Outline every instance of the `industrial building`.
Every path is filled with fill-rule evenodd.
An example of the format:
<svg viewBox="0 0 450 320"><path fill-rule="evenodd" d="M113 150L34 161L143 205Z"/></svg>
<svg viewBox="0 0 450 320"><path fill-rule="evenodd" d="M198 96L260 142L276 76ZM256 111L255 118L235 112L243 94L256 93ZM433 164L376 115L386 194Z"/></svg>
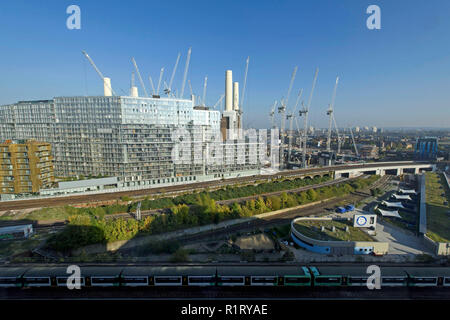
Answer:
<svg viewBox="0 0 450 320"><path fill-rule="evenodd" d="M434 160L437 158L438 144L438 139L434 137L428 137L424 138L421 138L417 139L415 146L415 150L416 158L420 160Z"/></svg>
<svg viewBox="0 0 450 320"><path fill-rule="evenodd" d="M50 144L46 142L39 142L34 140L22 141L19 143L8 140L4 143L0 144L0 194L38 193L40 189L50 187L54 180L52 149Z"/></svg>
<svg viewBox="0 0 450 320"><path fill-rule="evenodd" d="M88 176L118 177L119 187L133 187L182 183L201 181L231 177L259 174L261 166L260 149L266 146L262 138L250 139L238 133L242 127L241 112L239 105L239 86L237 82L233 84L231 70L226 70L225 103L226 107L222 116L219 111L195 104L195 96L185 100L182 95L176 96L166 89L167 97L162 97L158 93L142 97L138 96L138 88L132 85L129 96L115 96L111 86L111 80L103 76L104 96L56 97L50 100L28 101L20 101L14 104L0 106L0 139L36 139L48 142L53 150L55 175L59 177ZM174 161L177 151L184 150L187 145L191 148L183 156L185 161ZM5 192L17 192L6 179ZM26 185L29 192L36 190L30 176L30 183Z"/></svg>

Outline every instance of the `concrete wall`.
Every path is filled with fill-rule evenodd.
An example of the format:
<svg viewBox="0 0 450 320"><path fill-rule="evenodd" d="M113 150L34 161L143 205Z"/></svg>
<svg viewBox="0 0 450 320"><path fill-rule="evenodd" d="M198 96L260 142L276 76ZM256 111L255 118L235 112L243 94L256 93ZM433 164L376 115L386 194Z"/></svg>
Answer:
<svg viewBox="0 0 450 320"><path fill-rule="evenodd" d="M442 242L436 242L428 237L425 233L423 236L424 243L433 253L437 255L450 256L450 243Z"/></svg>

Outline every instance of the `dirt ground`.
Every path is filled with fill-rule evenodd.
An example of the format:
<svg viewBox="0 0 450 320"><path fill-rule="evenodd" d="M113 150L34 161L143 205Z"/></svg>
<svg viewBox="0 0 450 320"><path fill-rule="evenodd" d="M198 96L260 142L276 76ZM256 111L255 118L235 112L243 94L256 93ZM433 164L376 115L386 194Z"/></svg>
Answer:
<svg viewBox="0 0 450 320"><path fill-rule="evenodd" d="M275 247L273 241L268 237L264 234L262 233L260 234L240 237L236 240L235 245L236 245L242 250L273 250Z"/></svg>

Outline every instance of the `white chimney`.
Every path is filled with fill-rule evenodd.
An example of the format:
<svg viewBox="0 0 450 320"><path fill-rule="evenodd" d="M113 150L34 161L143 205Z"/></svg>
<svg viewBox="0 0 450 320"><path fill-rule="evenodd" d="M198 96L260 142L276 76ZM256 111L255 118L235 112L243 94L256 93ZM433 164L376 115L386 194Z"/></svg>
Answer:
<svg viewBox="0 0 450 320"><path fill-rule="evenodd" d="M112 96L111 81L111 79L109 78L105 77L103 78L104 86L104 96Z"/></svg>
<svg viewBox="0 0 450 320"><path fill-rule="evenodd" d="M138 97L138 88L136 86L132 86L130 90L130 96L133 97Z"/></svg>
<svg viewBox="0 0 450 320"><path fill-rule="evenodd" d="M225 90L225 110L228 111L232 111L233 109L232 105L233 101L233 92L232 75L232 71L230 70L226 70Z"/></svg>
<svg viewBox="0 0 450 320"><path fill-rule="evenodd" d="M233 109L237 111L238 109L239 111L239 84L238 82L234 82L233 87Z"/></svg>

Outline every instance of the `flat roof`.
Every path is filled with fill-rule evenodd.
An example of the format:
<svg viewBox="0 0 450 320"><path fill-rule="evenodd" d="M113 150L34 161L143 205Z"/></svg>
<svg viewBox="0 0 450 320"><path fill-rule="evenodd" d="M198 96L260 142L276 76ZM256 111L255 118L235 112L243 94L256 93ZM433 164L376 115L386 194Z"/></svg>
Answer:
<svg viewBox="0 0 450 320"><path fill-rule="evenodd" d="M122 276L143 276L147 275L152 276L156 276L163 275L161 276L188 275L196 275L200 276L211 275L215 275L216 271L216 267L206 266L191 266L193 267L185 266L153 266L151 267L125 267L122 272Z"/></svg>
<svg viewBox="0 0 450 320"><path fill-rule="evenodd" d="M334 275L353 276L361 276L361 277L365 276L368 277L373 273L367 273L367 269L369 265L365 266L332 266L316 267L320 274L325 276L330 275L330 276ZM403 267L380 267L381 272L381 276L406 276L406 274Z"/></svg>
<svg viewBox="0 0 450 320"><path fill-rule="evenodd" d="M403 269L411 276L423 277L428 276L443 276L450 277L450 269L448 266L447 268L443 267L407 267Z"/></svg>
<svg viewBox="0 0 450 320"><path fill-rule="evenodd" d="M0 277L19 277L23 275L26 271L29 268L23 267L0 267Z"/></svg>
<svg viewBox="0 0 450 320"><path fill-rule="evenodd" d="M218 267L217 270L218 275L223 276L266 276L271 275L275 276L292 275L298 275L303 276L307 275L302 268L302 266L263 266L259 267L255 266L231 266L229 267Z"/></svg>
<svg viewBox="0 0 450 320"><path fill-rule="evenodd" d="M84 187L99 186L113 184L117 184L118 182L118 178L116 177L108 177L106 178L90 179L84 180L70 181L66 181L58 182L58 189L67 189Z"/></svg>

